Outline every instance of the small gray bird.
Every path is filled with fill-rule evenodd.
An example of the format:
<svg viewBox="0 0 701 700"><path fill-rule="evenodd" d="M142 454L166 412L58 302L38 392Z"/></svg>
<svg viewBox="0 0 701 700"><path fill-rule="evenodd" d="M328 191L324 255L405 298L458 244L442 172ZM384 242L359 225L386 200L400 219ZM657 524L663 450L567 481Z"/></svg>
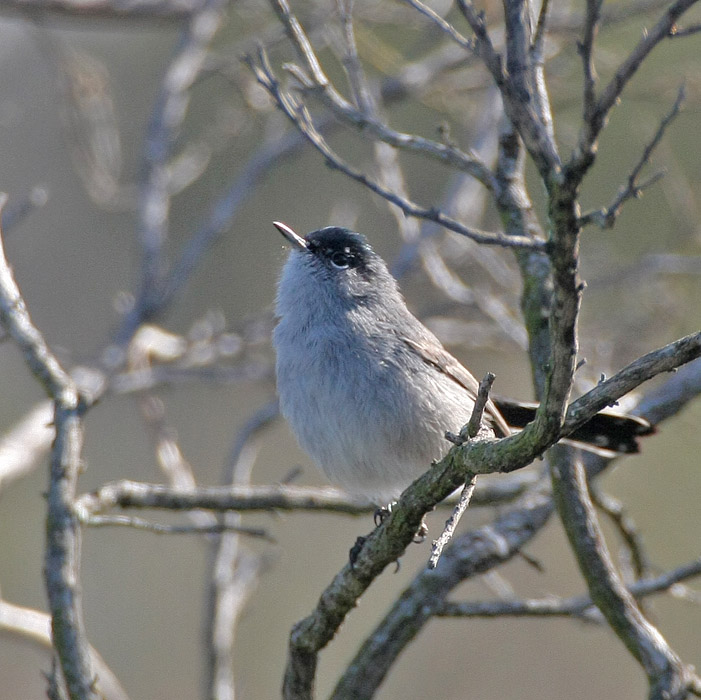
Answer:
<svg viewBox="0 0 701 700"><path fill-rule="evenodd" d="M478 387L477 380L408 309L397 284L381 257L376 254L362 235L337 226L313 231L303 238L282 222L273 223L293 247L279 281L275 312L279 320L272 337L276 353L277 386L281 410L303 449L310 455L331 482L354 494L364 495L380 506L395 500L407 486L447 452L446 431L458 432L471 416ZM622 452L637 452L635 437L652 431L643 419L601 413L573 437L606 449ZM488 401L483 420L498 438L511 434L510 422L521 428L534 417L535 404Z"/></svg>

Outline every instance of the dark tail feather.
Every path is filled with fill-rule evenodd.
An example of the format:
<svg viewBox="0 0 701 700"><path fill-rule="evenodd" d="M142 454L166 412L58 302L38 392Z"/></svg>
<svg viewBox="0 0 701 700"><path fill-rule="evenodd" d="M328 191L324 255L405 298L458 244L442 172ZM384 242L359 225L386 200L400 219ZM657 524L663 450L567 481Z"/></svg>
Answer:
<svg viewBox="0 0 701 700"><path fill-rule="evenodd" d="M592 446L601 450L605 450L617 453L635 453L639 452L638 438L655 432L655 428L642 418L625 414L619 414L613 411L604 410L568 436L569 440ZM493 401L509 425L515 428L522 428L533 420L538 404L492 397Z"/></svg>

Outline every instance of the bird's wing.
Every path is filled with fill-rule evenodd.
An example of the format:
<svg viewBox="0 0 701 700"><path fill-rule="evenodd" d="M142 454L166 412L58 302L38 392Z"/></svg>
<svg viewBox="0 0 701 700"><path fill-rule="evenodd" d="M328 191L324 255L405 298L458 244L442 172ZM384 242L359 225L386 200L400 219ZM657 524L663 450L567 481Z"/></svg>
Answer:
<svg viewBox="0 0 701 700"><path fill-rule="evenodd" d="M439 341L420 343L402 336L402 341L425 362L444 374L466 390L472 399L476 400L479 384L475 377L455 358L440 345ZM487 403L485 411L496 433L500 437L508 436L512 432L500 412L490 399Z"/></svg>

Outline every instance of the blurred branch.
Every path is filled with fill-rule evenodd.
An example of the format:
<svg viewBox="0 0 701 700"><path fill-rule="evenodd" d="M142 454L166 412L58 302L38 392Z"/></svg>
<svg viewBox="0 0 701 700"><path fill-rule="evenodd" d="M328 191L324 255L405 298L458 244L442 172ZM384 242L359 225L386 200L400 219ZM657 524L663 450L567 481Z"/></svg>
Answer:
<svg viewBox="0 0 701 700"><path fill-rule="evenodd" d="M701 359L696 359L673 373L664 383L647 393L638 404L635 409L635 414L647 418L654 426L675 415L691 401L697 398L701 392Z"/></svg>
<svg viewBox="0 0 701 700"><path fill-rule="evenodd" d="M0 631L37 643L43 649L52 650L51 617L45 613L29 608L16 605L0 599ZM100 681L101 700L129 700L125 691L117 678L99 654L93 647L88 647L94 669Z"/></svg>
<svg viewBox="0 0 701 700"><path fill-rule="evenodd" d="M156 534L218 534L229 532L256 538L264 539L271 543L275 541L267 531L261 528L256 528L224 523L177 525L168 525L149 521L139 517L114 515L91 515L81 519L82 524L92 527L124 527Z"/></svg>
<svg viewBox="0 0 701 700"><path fill-rule="evenodd" d="M444 601L435 614L441 617L476 617L531 616L535 617L548 616L574 617L593 622L603 622L601 615L596 609L590 596L584 595L568 598L550 597L543 599L517 600L502 600L490 602L462 602ZM667 592L682 581L701 575L701 559L675 568L661 575L637 580L628 586L629 593L637 599L660 593Z"/></svg>
<svg viewBox="0 0 701 700"><path fill-rule="evenodd" d="M203 69L209 46L224 20L226 4L224 0L204 0L191 15L163 79L146 138L144 175L139 210L139 235L142 251L141 285L133 309L125 317L114 342L119 346L126 345L141 323L154 317L162 307L162 286L167 270L165 247L169 233L169 216L171 193L169 163L179 130L188 110L191 88Z"/></svg>
<svg viewBox="0 0 701 700"><path fill-rule="evenodd" d="M246 604L257 584L263 567L263 558L243 546L235 530L223 534L213 545L211 552L211 571L206 636L209 660L207 671L208 696L216 700L231 700L235 699L234 648L237 626ZM238 433L226 465L223 482L233 485L250 485L251 472L259 450L255 440L279 415L278 402L273 400L261 408L247 421ZM241 514L227 511L220 520L221 524L235 528L241 526Z"/></svg>
<svg viewBox="0 0 701 700"><path fill-rule="evenodd" d="M176 21L188 19L203 6L203 0L8 0L2 4L3 12L9 14L19 12L26 16L39 16L44 17L48 14L81 18L136 19L172 20Z"/></svg>
<svg viewBox="0 0 701 700"><path fill-rule="evenodd" d="M73 381L60 365L31 319L6 258L0 234L0 321L21 351L29 368L54 403L54 423L56 434L52 448L47 506L47 536L44 573L52 619L53 639L71 700L98 700L98 694L83 618L80 582L80 527L73 508L79 474L81 470L82 428L80 397ZM0 208L7 198L3 196Z"/></svg>
<svg viewBox="0 0 701 700"><path fill-rule="evenodd" d="M14 480L20 478L30 471L49 450L55 435L53 424L54 405L49 399L38 403L6 433L0 439L0 488Z"/></svg>
<svg viewBox="0 0 701 700"><path fill-rule="evenodd" d="M636 524L626 511L623 503L609 494L605 493L598 488L590 484L589 488L592 502L607 515L616 528L625 544L633 568L632 572L636 579L645 576L650 568L643 544L641 534Z"/></svg>

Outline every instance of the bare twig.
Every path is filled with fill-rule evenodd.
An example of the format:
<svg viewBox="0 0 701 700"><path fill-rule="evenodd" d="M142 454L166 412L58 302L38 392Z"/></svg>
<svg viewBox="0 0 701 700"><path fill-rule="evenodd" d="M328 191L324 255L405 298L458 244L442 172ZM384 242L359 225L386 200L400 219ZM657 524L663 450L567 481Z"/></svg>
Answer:
<svg viewBox="0 0 701 700"><path fill-rule="evenodd" d="M600 410L615 403L621 397L652 377L675 369L701 356L701 331L682 338L639 358L570 404L563 428L563 435L567 435L587 421Z"/></svg>
<svg viewBox="0 0 701 700"><path fill-rule="evenodd" d="M593 503L609 517L619 532L624 542L630 557L635 577L640 578L649 572L649 566L642 541L641 534L632 518L628 515L623 504L617 499L601 491L598 487L590 486L590 492Z"/></svg>
<svg viewBox="0 0 701 700"><path fill-rule="evenodd" d="M419 0L402 0L407 4L415 9L430 20L444 33L459 46L468 51L473 52L475 49L474 41L468 39L456 30L455 26L445 20L431 8Z"/></svg>
<svg viewBox="0 0 701 700"><path fill-rule="evenodd" d="M436 616L453 617L483 617L524 616L543 617L554 616L575 617L598 622L602 621L601 615L593 610L594 604L590 596L584 595L568 598L551 597L544 599L518 600L501 600L490 602L461 602L445 601L436 612ZM637 599L660 593L667 592L682 581L701 575L701 560L696 560L657 576L638 580L628 585L628 592Z"/></svg>
<svg viewBox="0 0 701 700"><path fill-rule="evenodd" d="M177 525L168 525L154 522L133 516L109 515L92 515L80 520L84 525L92 527L124 527L159 534L220 534L226 532L230 532L251 537L264 539L270 542L275 541L266 529L250 527L224 523Z"/></svg>
<svg viewBox="0 0 701 700"><path fill-rule="evenodd" d="M329 166L340 171L403 210L405 214L433 221L450 230L482 243L506 247L539 250L544 249L544 242L525 237L512 236L476 230L461 224L436 208L424 208L386 188L346 163L333 151L315 127L306 108L290 95L283 92L269 65L265 54L260 51L257 64L249 56L248 63L261 85L266 88L282 110L306 138L325 158Z"/></svg>
<svg viewBox="0 0 701 700"><path fill-rule="evenodd" d="M673 31L679 19L698 0L677 0L666 8L664 14L652 28L646 31L641 39L625 60L621 63L612 79L604 88L598 98L589 110L588 117L583 123L578 145L567 167L568 171L580 181L594 160L597 140L606 123L609 114L630 80L636 73L647 57L663 40L673 35Z"/></svg>
<svg viewBox="0 0 701 700"><path fill-rule="evenodd" d="M621 188L612 203L606 208L584 214L580 219L580 225L584 226L591 223L597 224L602 228L612 228L621 211L623 204L630 199L640 197L643 191L653 185L663 176L662 172L655 173L646 181L641 183L638 179L642 170L649 162L651 155L662 139L667 128L679 113L686 96L685 88L683 84L679 90L677 96L671 109L661 121L652 139L645 147L639 160L630 173L626 184Z"/></svg>
<svg viewBox="0 0 701 700"><path fill-rule="evenodd" d="M584 24L583 39L578 45L578 50L582 59L584 76L583 87L583 118L586 123L591 119L595 108L596 98L595 90L597 77L594 62L594 55L593 51L594 43L600 24L603 0L587 0Z"/></svg>
<svg viewBox="0 0 701 700"><path fill-rule="evenodd" d="M117 345L124 346L142 322L153 317L162 306L162 286L166 272L165 246L168 236L170 200L170 187L168 165L179 129L187 113L191 87L203 68L209 45L224 20L225 0L205 0L190 17L176 54L169 66L163 80L148 132L145 156L145 174L139 210L139 231L142 250L141 286L132 311L126 315L116 337Z"/></svg>
<svg viewBox="0 0 701 700"><path fill-rule="evenodd" d="M652 425L656 425L673 416L690 401L697 397L701 392L701 359L697 359L680 368L667 378L665 382L646 394L635 409L635 413L649 420Z"/></svg>
<svg viewBox="0 0 701 700"><path fill-rule="evenodd" d="M187 491L176 489L160 484L148 484L124 480L106 484L92 494L85 494L77 501L76 508L85 518L116 506L123 508L153 508L175 510L186 510L197 509L219 511L241 511L314 510L344 513L354 515L372 513L377 507L360 498L352 499L341 491L333 488L315 488L290 485L253 485L214 487L198 487Z"/></svg>
<svg viewBox="0 0 701 700"><path fill-rule="evenodd" d="M466 437L469 439L475 438L478 434L482 426L482 422L484 411L489 401L489 393L496 377L494 373L488 372L480 382L474 406L469 420L466 427Z"/></svg>
<svg viewBox="0 0 701 700"><path fill-rule="evenodd" d="M469 506L476 484L476 477L472 476L466 483L462 490L459 500L439 537L433 541L431 554L428 563L428 569L435 569L438 564L442 553L445 547L451 539L462 516Z"/></svg>
<svg viewBox="0 0 701 700"><path fill-rule="evenodd" d="M71 700L98 700L93 667L84 626L80 585L80 527L73 509L78 477L81 467L82 427L80 397L72 380L58 362L30 317L5 255L0 234L0 321L23 353L26 363L55 404L54 421L56 435L52 449L48 497L47 538L45 561L45 579L51 612L54 643Z"/></svg>
<svg viewBox="0 0 701 700"><path fill-rule="evenodd" d="M238 622L246 603L256 587L263 564L262 557L244 547L236 533L232 531L224 534L213 544L211 563L211 579L208 605L207 640L209 651L208 680L209 693L213 700L231 700L235 697L234 646ZM258 451L254 439L279 416L278 401L271 401L256 412L244 425L237 436L225 469L224 483L243 486L250 483L251 473ZM227 511L220 520L223 525L241 527L241 514Z"/></svg>
<svg viewBox="0 0 701 700"><path fill-rule="evenodd" d="M307 73L294 64L288 64L284 67L293 75L304 89L320 99L335 115L346 123L396 148L416 152L467 173L476 178L488 189L493 188L494 184L492 175L488 167L473 154L467 154L452 144L445 144L412 134L397 132L376 117L373 111L367 109L367 103L363 100L357 101L357 108L342 97L325 74L309 40L295 16L290 12L286 2L282 0L272 0L276 10L281 18L301 60L305 63ZM350 24L346 23L346 39L352 41L354 37L347 35ZM358 64L356 51L356 72Z"/></svg>

